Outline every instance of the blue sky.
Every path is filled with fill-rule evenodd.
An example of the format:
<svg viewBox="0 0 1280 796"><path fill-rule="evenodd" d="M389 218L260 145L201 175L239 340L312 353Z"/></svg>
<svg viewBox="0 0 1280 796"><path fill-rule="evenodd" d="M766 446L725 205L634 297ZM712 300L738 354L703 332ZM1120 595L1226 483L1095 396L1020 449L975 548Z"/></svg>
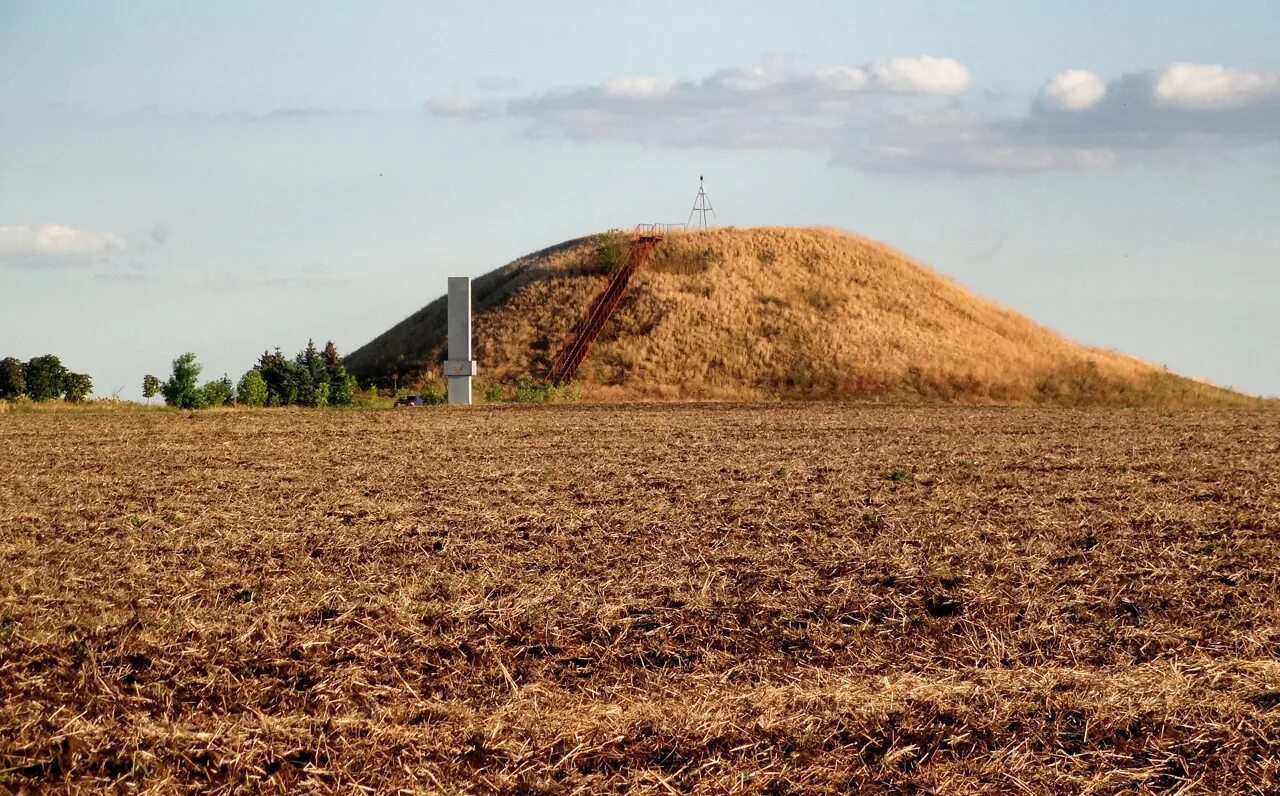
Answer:
<svg viewBox="0 0 1280 796"><path fill-rule="evenodd" d="M269 346L296 352L310 336L350 351L442 292L448 274L479 274L558 240L601 229L685 218L701 173L725 224L830 224L881 239L985 295L1084 343L1117 348L1182 372L1263 395L1280 391L1280 30L1280 3L1196 3L585 3L48 3L0 2L0 355L60 354L68 366L92 374L98 394L138 397L143 373L165 374L173 356L195 350L210 376L241 374Z"/></svg>

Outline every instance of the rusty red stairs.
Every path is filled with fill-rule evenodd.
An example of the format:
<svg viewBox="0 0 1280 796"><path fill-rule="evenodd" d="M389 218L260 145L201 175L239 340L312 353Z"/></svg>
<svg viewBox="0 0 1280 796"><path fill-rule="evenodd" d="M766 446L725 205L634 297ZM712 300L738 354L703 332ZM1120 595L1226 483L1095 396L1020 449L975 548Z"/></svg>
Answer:
<svg viewBox="0 0 1280 796"><path fill-rule="evenodd" d="M571 332L568 340L553 360L548 376L549 381L558 385L570 382L592 346L619 305L633 275L644 263L667 231L677 225L643 224L636 227L626 259L613 267L609 273L607 286L592 302L586 314L575 326Z"/></svg>

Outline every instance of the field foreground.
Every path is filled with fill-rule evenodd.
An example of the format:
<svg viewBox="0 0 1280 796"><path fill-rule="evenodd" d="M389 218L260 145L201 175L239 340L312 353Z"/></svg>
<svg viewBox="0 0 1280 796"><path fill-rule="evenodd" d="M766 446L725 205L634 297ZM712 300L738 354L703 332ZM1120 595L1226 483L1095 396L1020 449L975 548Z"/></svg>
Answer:
<svg viewBox="0 0 1280 796"><path fill-rule="evenodd" d="M487 407L464 411L29 414L0 416L0 791L270 792L645 793L1280 793L1280 417L1274 412L875 408L771 406Z"/></svg>

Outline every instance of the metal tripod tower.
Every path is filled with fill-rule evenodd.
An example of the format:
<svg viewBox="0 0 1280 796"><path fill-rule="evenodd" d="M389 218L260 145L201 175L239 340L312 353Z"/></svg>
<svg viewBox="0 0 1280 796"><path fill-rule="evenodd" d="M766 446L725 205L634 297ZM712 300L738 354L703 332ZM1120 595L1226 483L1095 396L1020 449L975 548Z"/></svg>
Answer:
<svg viewBox="0 0 1280 796"><path fill-rule="evenodd" d="M686 227L707 229L707 213L711 214L713 222L718 220L704 187L704 178L701 174L699 191L696 197ZM694 217L698 216L699 220L695 226Z"/></svg>

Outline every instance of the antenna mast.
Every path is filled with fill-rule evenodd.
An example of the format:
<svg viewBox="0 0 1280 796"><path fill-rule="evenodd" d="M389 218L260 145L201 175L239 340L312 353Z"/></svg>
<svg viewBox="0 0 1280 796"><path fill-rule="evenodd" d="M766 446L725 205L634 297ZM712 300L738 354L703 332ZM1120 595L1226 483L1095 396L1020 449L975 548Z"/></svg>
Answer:
<svg viewBox="0 0 1280 796"><path fill-rule="evenodd" d="M696 197L686 226L690 228L696 228L707 229L707 213L711 214L713 222L718 220L704 187L704 177L700 174L700 187ZM696 226L694 220L696 215L699 219Z"/></svg>

